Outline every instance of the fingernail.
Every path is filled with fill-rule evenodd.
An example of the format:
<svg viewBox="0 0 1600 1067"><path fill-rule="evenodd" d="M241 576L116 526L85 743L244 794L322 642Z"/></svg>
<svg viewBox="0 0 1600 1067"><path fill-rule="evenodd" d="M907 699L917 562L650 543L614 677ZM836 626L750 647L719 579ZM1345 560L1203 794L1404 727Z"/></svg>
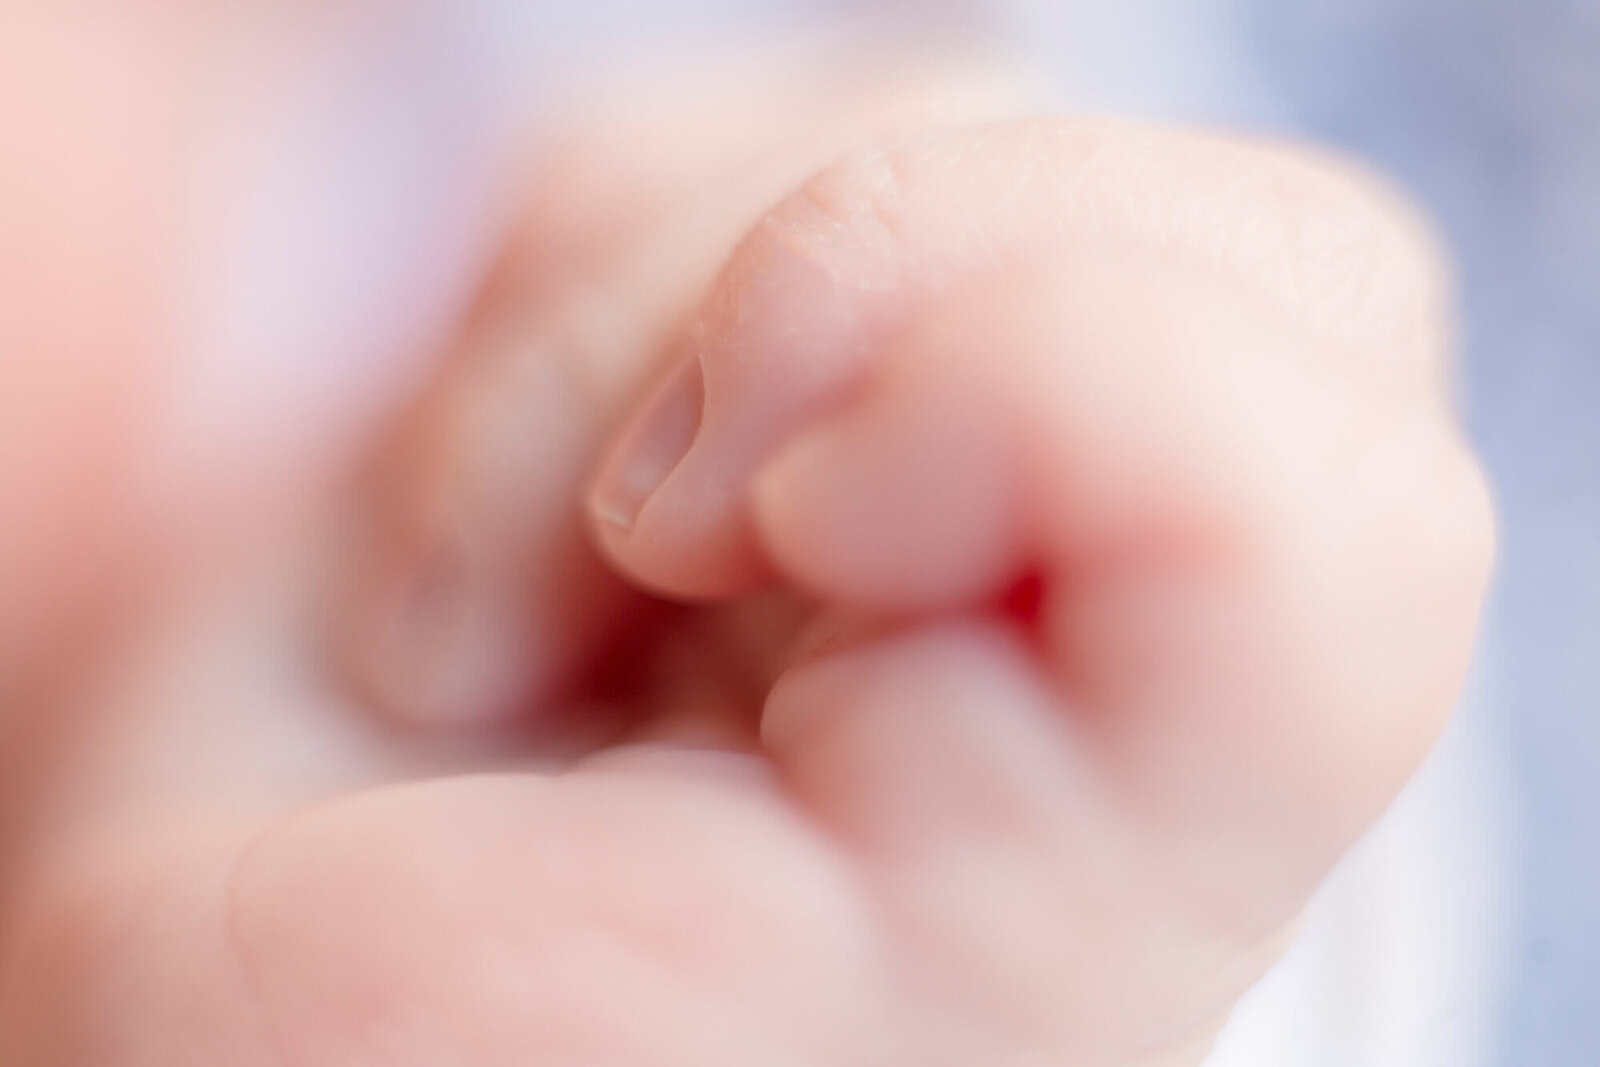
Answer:
<svg viewBox="0 0 1600 1067"><path fill-rule="evenodd" d="M597 520L628 533L632 531L644 506L682 461L699 431L704 401L704 377L699 357L688 359L659 389L626 432L602 470L591 500L591 510Z"/></svg>

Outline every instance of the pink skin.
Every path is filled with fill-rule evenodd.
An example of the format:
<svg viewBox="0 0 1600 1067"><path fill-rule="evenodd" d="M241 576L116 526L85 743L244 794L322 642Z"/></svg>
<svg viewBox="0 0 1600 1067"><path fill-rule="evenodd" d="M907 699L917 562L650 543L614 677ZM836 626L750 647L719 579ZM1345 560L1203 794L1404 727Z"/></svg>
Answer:
<svg viewBox="0 0 1600 1067"><path fill-rule="evenodd" d="M64 618L98 618L110 639L82 646L42 633L82 685L10 703L7 814L0 920L0 1063L38 1067L858 1064L1194 1067L1240 994L1271 964L1318 880L1399 789L1447 717L1463 677L1492 552L1491 509L1447 412L1440 280L1434 253L1404 209L1364 176L1292 149L1119 124L1053 118L913 130L992 114L1001 96L953 74L884 79L881 65L819 108L804 77L740 70L745 115L716 80L655 90L708 146L656 173L622 118L533 165L558 178L528 208L506 265L413 413L379 433L355 398L332 441L362 440L373 459L363 480L334 476L247 540L220 537L183 581L162 552L123 562L144 598L110 602L112 582L38 588ZM42 361L0 371L81 413L115 397L44 390ZM91 553L40 535L7 548L6 568L34 553ZM25 335L68 344L70 319L40 309ZM129 317L103 320L114 335L162 304L130 289ZM608 210L561 211L560 190L591 189ZM567 732L565 756L532 745L555 724ZM668 609L639 590L665 591L699 606Z"/></svg>

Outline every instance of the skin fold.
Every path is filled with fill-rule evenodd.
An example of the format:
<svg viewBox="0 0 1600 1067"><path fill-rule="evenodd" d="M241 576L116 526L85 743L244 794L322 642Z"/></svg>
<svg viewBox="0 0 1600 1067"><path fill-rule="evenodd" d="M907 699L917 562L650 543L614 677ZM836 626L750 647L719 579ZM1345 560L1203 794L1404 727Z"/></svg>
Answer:
<svg viewBox="0 0 1600 1067"><path fill-rule="evenodd" d="M1029 88L972 59L818 50L665 75L574 102L505 180L520 193L484 278L422 384L385 412L334 402L359 462L293 454L320 472L242 465L267 510L249 525L184 526L183 552L152 531L123 559L42 534L27 543L121 568L116 579L20 587L57 605L45 635L8 615L4 664L49 647L58 685L9 667L0 932L0 1062L28 1067L661 1065L1194 1067L1237 1001L1279 954L1317 883L1401 788L1450 714L1465 672L1493 550L1491 505L1448 409L1448 303L1437 251L1410 212L1370 175L1295 147L1078 117L1030 117ZM162 472L176 509L218 497ZM131 449L95 446L74 470L110 470ZM39 304L27 337L69 337ZM94 423L141 441L134 417ZM161 301L128 292L159 325Z"/></svg>

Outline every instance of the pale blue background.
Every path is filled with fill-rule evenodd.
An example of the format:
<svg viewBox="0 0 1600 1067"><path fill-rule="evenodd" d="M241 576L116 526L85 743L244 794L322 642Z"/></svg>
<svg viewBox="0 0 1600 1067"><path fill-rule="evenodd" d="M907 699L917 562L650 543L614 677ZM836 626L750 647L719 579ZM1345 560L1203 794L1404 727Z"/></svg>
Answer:
<svg viewBox="0 0 1600 1067"><path fill-rule="evenodd" d="M1600 1062L1600 4L1581 0L1262 0L1249 5L1248 52L1295 126L1368 155L1403 180L1433 211L1454 244L1461 270L1469 426L1489 465L1503 509L1503 565L1487 648L1487 702L1504 741L1518 799L1516 844L1522 890L1514 930L1499 1062L1509 1067L1593 1067Z"/></svg>

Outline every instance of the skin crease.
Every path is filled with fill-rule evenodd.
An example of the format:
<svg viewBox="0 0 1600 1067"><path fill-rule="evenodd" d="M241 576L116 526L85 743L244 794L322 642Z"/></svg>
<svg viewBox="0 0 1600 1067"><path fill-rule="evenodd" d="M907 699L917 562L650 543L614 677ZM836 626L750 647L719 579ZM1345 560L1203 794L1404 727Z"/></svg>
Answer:
<svg viewBox="0 0 1600 1067"><path fill-rule="evenodd" d="M1493 548L1490 506L1444 404L1444 308L1437 257L1403 207L1367 177L1295 149L1086 119L993 120L1020 105L990 73L809 55L655 87L647 106L604 97L531 165L523 222L429 391L370 439L367 471L248 543L217 545L203 573L126 606L112 641L65 650L83 684L51 700L10 701L8 724L69 723L9 778L0 926L0 1063L37 1067L713 1064L1195 1066L1241 993L1271 964L1316 883L1401 786L1447 717L1461 683ZM664 109L706 146L660 168L634 135Z"/></svg>

